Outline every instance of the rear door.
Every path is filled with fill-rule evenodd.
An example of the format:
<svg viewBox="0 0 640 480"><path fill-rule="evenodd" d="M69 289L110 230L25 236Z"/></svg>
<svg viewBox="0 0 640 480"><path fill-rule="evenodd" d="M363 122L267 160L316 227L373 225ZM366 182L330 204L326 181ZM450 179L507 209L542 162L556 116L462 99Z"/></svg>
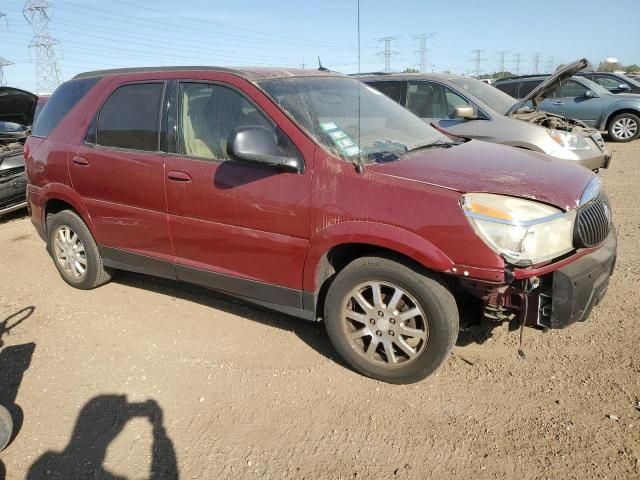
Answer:
<svg viewBox="0 0 640 480"><path fill-rule="evenodd" d="M276 108L262 95L257 99L251 98L241 89L224 81L206 81L194 80L173 83L178 109L171 115L177 130L175 153L166 159L166 187L171 234L176 253L176 269L178 278L238 295L298 308L302 306L302 278L304 262L310 235L310 185L313 150L297 147L266 112L264 107ZM305 162L305 171L299 174L284 172L272 167L236 161L229 154L228 141L235 128L248 125L260 125L276 131L283 149L298 149Z"/></svg>
<svg viewBox="0 0 640 480"><path fill-rule="evenodd" d="M121 258L126 264L137 261L126 255L132 253L173 262L173 253L167 219L164 179L165 155L160 152L160 122L165 82L156 81L125 84L115 87L92 122L86 138L69 161L69 170L74 189L82 196L94 226L96 238L99 244L107 249L107 256ZM149 261L148 269L161 274L172 275L173 268Z"/></svg>

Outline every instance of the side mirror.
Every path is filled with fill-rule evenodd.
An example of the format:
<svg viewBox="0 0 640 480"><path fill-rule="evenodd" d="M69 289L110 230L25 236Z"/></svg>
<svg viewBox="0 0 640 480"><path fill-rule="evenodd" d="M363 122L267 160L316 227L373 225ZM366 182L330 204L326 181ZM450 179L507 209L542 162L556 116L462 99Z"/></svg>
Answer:
<svg viewBox="0 0 640 480"><path fill-rule="evenodd" d="M597 95L591 90L587 90L584 94L585 97L588 98L597 98Z"/></svg>
<svg viewBox="0 0 640 480"><path fill-rule="evenodd" d="M475 117L474 108L468 105L464 105L466 106L458 106L454 108L454 117L458 118L467 119L472 119Z"/></svg>
<svg viewBox="0 0 640 480"><path fill-rule="evenodd" d="M263 126L253 125L235 128L228 143L230 152L233 156L239 160L273 166L286 171L299 173L302 169L302 160L296 156L287 155L279 146L276 132Z"/></svg>
<svg viewBox="0 0 640 480"><path fill-rule="evenodd" d="M618 87L619 90L629 90L632 88L629 85L621 83Z"/></svg>

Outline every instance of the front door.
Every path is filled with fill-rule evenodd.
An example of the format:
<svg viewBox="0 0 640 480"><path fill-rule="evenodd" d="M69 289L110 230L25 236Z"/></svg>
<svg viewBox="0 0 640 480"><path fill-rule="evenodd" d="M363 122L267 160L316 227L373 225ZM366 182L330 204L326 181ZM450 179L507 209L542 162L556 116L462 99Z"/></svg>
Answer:
<svg viewBox="0 0 640 480"><path fill-rule="evenodd" d="M237 126L260 125L277 131L282 149L297 149L257 104L231 85L221 82L184 81L176 84L177 109L174 116L177 129L176 154L168 157L166 164L166 187L170 226L176 257L178 278L232 293L283 305L301 307L302 272L310 234L310 180L312 155L307 155L305 171L300 174L284 172L275 168L233 160L228 149L228 139Z"/></svg>
<svg viewBox="0 0 640 480"><path fill-rule="evenodd" d="M586 95L588 88L581 84L573 80L568 80L560 89L556 89L553 96L547 97L539 106L540 110L546 111L569 118L581 120L590 126L594 127L598 126L602 115L602 100L598 97L590 97Z"/></svg>
<svg viewBox="0 0 640 480"><path fill-rule="evenodd" d="M160 114L165 82L146 82L120 86L112 92L92 123L84 143L80 144L69 162L69 172L74 189L82 196L94 227L96 240L101 246L118 250L107 255L132 253L163 260L168 263L167 273L171 275L173 254L167 219L164 179L165 157L159 153L159 132ZM134 263L130 257L124 263Z"/></svg>

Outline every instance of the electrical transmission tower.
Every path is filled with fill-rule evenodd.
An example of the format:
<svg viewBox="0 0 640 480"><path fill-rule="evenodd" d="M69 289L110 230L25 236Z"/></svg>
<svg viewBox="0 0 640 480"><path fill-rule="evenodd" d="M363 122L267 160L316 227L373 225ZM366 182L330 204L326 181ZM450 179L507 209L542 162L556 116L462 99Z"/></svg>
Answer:
<svg viewBox="0 0 640 480"><path fill-rule="evenodd" d="M414 39L419 40L419 48L415 52L418 56L419 61L417 65L420 72L426 72L428 68L427 55L428 51L427 46L427 39L431 38L435 35L435 31L431 33L424 33L416 35L412 35Z"/></svg>
<svg viewBox="0 0 640 480"><path fill-rule="evenodd" d="M5 86L6 84L4 73L4 67L12 65L14 63L0 56L0 86Z"/></svg>
<svg viewBox="0 0 640 480"><path fill-rule="evenodd" d="M60 43L49 34L49 24L50 20L49 11L51 4L46 0L28 0L23 9L23 14L28 23L32 25L34 35L28 47L36 49L36 90L38 93L53 92L61 82L61 71L56 58L55 47Z"/></svg>
<svg viewBox="0 0 640 480"><path fill-rule="evenodd" d="M376 40L380 42L384 42L384 50L378 53L378 55L383 56L385 62L384 73L390 73L391 69L390 63L392 55L397 55L399 52L391 50L391 42L399 37L383 37Z"/></svg>
<svg viewBox="0 0 640 480"><path fill-rule="evenodd" d="M539 69L541 57L540 53L535 53L533 59L533 70L532 72L534 75L539 73Z"/></svg>
<svg viewBox="0 0 640 480"><path fill-rule="evenodd" d="M499 76L504 76L505 68L505 55L510 52L509 51L503 50L497 52L500 56L500 61Z"/></svg>
<svg viewBox="0 0 640 480"><path fill-rule="evenodd" d="M473 53L475 53L475 58L474 58L469 61L475 62L475 75L477 79L480 75L481 67L481 62L486 61L486 58L482 58L482 53L486 50L472 50Z"/></svg>
<svg viewBox="0 0 640 480"><path fill-rule="evenodd" d="M554 58L555 57L551 56L548 58L547 67L547 73L551 74L552 72L553 74L554 64Z"/></svg>
<svg viewBox="0 0 640 480"><path fill-rule="evenodd" d="M520 75L520 69L521 59L522 53L516 53L515 55L514 53L515 61L516 65L515 70L516 75Z"/></svg>

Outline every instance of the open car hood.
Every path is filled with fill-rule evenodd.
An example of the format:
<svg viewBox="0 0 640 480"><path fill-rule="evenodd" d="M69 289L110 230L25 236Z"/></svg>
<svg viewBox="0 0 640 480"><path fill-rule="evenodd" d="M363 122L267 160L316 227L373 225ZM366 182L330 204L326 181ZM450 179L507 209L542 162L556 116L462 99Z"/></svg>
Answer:
<svg viewBox="0 0 640 480"><path fill-rule="evenodd" d="M9 87L0 87L0 121L16 123L22 125L29 126L33 123L33 118L38 97L33 93L15 88Z"/></svg>
<svg viewBox="0 0 640 480"><path fill-rule="evenodd" d="M515 104L507 113L508 116L530 100L534 108L537 108L538 104L542 102L546 97L548 95L579 71L583 69L587 66L588 62L584 57L558 70L530 92L526 97L522 98L520 102Z"/></svg>

